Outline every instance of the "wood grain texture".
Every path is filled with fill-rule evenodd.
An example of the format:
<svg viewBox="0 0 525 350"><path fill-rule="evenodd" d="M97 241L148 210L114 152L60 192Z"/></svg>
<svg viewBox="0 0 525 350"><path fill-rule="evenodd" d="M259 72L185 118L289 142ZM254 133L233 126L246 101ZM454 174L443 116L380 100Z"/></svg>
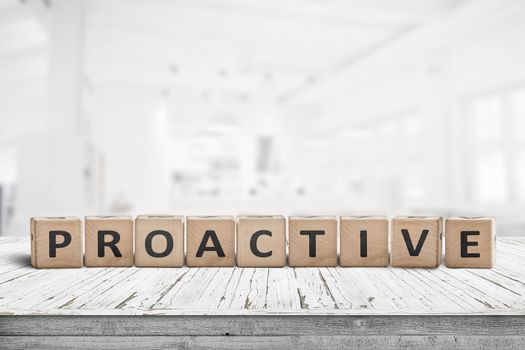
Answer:
<svg viewBox="0 0 525 350"><path fill-rule="evenodd" d="M232 316L208 315L193 316L183 315L127 316L56 316L42 315L20 316L0 316L0 336L165 336L281 336L293 334L299 336L309 335L354 336L396 336L417 335L434 336L445 335L456 336L468 334L474 336L507 336L522 335L525 328L525 316L457 315L286 315L254 315Z"/></svg>
<svg viewBox="0 0 525 350"><path fill-rule="evenodd" d="M487 217L453 217L446 220L445 239L446 250L445 261L447 267L462 268L493 268L495 259L495 222L493 218ZM465 246L462 255L462 239Z"/></svg>
<svg viewBox="0 0 525 350"><path fill-rule="evenodd" d="M236 255L237 261L237 266L242 267L283 267L286 263L286 221L283 216L278 215L274 216L241 216L237 218L237 251ZM256 256L250 247L253 234L262 230L267 231L258 237L255 242L257 251L264 253L271 253L271 256Z"/></svg>
<svg viewBox="0 0 525 350"><path fill-rule="evenodd" d="M499 238L496 246L498 258L493 269L450 269L443 265L435 269L381 267L377 268L324 267L304 268L241 268L237 267L219 268L93 268L42 270L32 268L30 261L30 241L25 239L0 238L0 315L116 315L188 315L277 316L292 315L305 316L428 315L470 315L474 316L511 315L525 316L525 272L522 261L525 251L525 238Z"/></svg>
<svg viewBox="0 0 525 350"><path fill-rule="evenodd" d="M449 269L442 265L438 269L366 268L323 267L319 268L150 268L85 268L70 270L37 270L30 266L29 241L24 239L0 238L0 348L19 349L66 349L75 348L98 349L161 349L168 348L205 349L209 348L252 349L282 348L287 349L329 348L334 349L397 349L401 348L434 349L452 348L471 349L522 349L525 338L525 273L520 262L525 253L525 238L500 238L497 246L499 258L493 270Z"/></svg>
<svg viewBox="0 0 525 350"><path fill-rule="evenodd" d="M335 217L331 216L293 216L289 218L289 265L293 267L309 267L336 266L337 262L337 221ZM319 233L314 236L310 236L306 233L315 231Z"/></svg>
<svg viewBox="0 0 525 350"><path fill-rule="evenodd" d="M128 267L133 266L134 260L134 252L133 248L134 234L134 223L131 216L90 216L85 218L85 249L84 262L86 267ZM115 245L122 256L118 256L110 247L105 246L103 250L103 256L98 256L99 242L99 233L104 232L111 232L117 236L105 235L104 242L112 242L115 238Z"/></svg>
<svg viewBox="0 0 525 350"><path fill-rule="evenodd" d="M184 263L184 217L180 216L139 215L135 220L135 249L134 262L136 267L181 267ZM153 253L161 254L165 252L166 256L152 256L146 249L147 243ZM161 234L153 232L162 230ZM171 248L171 252L167 250ZM167 237L163 236L164 233Z"/></svg>
<svg viewBox="0 0 525 350"><path fill-rule="evenodd" d="M437 267L441 264L442 254L442 235L443 221L441 217L411 216L397 216L392 221L391 244L391 265L394 267L408 267L431 268ZM418 244L422 244L421 249L416 252Z"/></svg>
<svg viewBox="0 0 525 350"><path fill-rule="evenodd" d="M355 266L386 267L389 263L389 254L388 250L389 244L389 222L386 216L361 216L357 217L345 216L340 217L340 266ZM362 241L361 232L364 232L364 241Z"/></svg>
<svg viewBox="0 0 525 350"><path fill-rule="evenodd" d="M112 349L127 348L159 348L172 347L195 348L266 348L271 347L297 349L312 348L354 348L391 349L404 348L441 349L450 347L472 349L484 348L507 349L521 348L520 342L524 341L525 316L450 316L429 315L329 316L318 315L302 316L276 315L250 316L49 316L38 315L34 316L0 316L0 347L13 349L41 348L45 349L68 348Z"/></svg>
<svg viewBox="0 0 525 350"><path fill-rule="evenodd" d="M30 222L31 236L31 262L33 267L40 268L78 268L82 266L83 262L83 242L82 223L80 219L75 217L42 217L38 218L31 218ZM60 234L56 233L54 239L56 247L53 256L50 255L50 242L52 231L65 231ZM69 240L65 237L69 233ZM62 245L66 246L58 248Z"/></svg>
<svg viewBox="0 0 525 350"><path fill-rule="evenodd" d="M214 267L218 266L225 267L230 267L235 265L235 221L233 216L190 216L186 218L187 230L187 251L186 264L190 267ZM201 257L197 256L199 248L204 239L207 248L219 247L225 256L219 256L219 251L204 251ZM205 236L208 230L218 239L218 245L214 244L211 236Z"/></svg>
<svg viewBox="0 0 525 350"><path fill-rule="evenodd" d="M426 350L456 348L469 350L490 349L521 349L525 339L523 335L505 337L501 336L486 337L464 336L417 336L411 335L394 337L390 336L366 336L362 337L348 336L302 336L289 335L285 336L245 337L231 337L227 336L217 337L204 336L194 337L185 336L177 337L156 336L132 337L114 337L110 336L96 337L73 337L69 336L61 337L0 337L0 347L4 348L25 350L29 348L48 349L70 349L74 348L91 349L165 349L169 348L182 349L296 349L309 349L420 349Z"/></svg>

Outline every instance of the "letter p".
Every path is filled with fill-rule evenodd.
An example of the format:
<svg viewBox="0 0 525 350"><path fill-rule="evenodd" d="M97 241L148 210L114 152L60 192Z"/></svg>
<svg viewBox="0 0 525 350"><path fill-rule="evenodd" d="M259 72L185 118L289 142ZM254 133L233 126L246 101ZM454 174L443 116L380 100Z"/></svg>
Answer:
<svg viewBox="0 0 525 350"><path fill-rule="evenodd" d="M57 248L64 248L68 246L71 242L72 238L71 239L71 234L65 231L50 231L49 234L49 257L51 258L55 258L56 254ZM62 236L62 239L60 243L57 243L57 236Z"/></svg>

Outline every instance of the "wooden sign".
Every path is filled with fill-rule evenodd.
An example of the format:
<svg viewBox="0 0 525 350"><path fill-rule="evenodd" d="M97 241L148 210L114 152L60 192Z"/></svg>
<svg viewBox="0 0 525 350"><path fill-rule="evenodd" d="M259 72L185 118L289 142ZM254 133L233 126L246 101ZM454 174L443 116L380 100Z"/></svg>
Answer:
<svg viewBox="0 0 525 350"><path fill-rule="evenodd" d="M135 219L135 265L139 267L180 267L184 265L184 216L163 216L141 215Z"/></svg>
<svg viewBox="0 0 525 350"><path fill-rule="evenodd" d="M494 266L495 254L495 226L493 218L485 217L453 217L446 220L445 249L445 262L447 267L460 268L490 268Z"/></svg>
<svg viewBox="0 0 525 350"><path fill-rule="evenodd" d="M186 262L189 267L230 267L235 265L235 222L233 216L192 216L187 218L187 255Z"/></svg>
<svg viewBox="0 0 525 350"><path fill-rule="evenodd" d="M389 228L387 216L367 216L351 217L345 216L340 218L340 266L382 267L388 266L389 262L388 243Z"/></svg>
<svg viewBox="0 0 525 350"><path fill-rule="evenodd" d="M81 220L73 217L44 218L31 218L31 262L35 268L53 268L82 267L82 246L85 241L84 265L90 267L180 267L185 264L190 267L260 267L282 267L286 265L287 225L284 216L241 216L236 219L232 216L201 216L141 215L134 220L129 216L89 216L85 218L85 230L83 234ZM391 226L386 216L343 216L339 218L339 238L337 217L331 216L291 216L288 220L288 265L294 267L332 267L338 264L338 238L340 254L339 265L345 267L387 267L389 263L393 267L416 268L436 268L441 264L443 240L445 240L446 266L454 268L492 268L495 263L495 220L489 217L453 217L448 219L443 227L443 218L432 216L400 216L393 218Z"/></svg>
<svg viewBox="0 0 525 350"><path fill-rule="evenodd" d="M442 217L408 216L398 216L393 219L392 232L391 255L391 264L395 267L413 267L434 268L440 265L442 253Z"/></svg>
<svg viewBox="0 0 525 350"><path fill-rule="evenodd" d="M90 216L85 218L85 265L89 267L126 267L133 266L134 261L133 244L133 237L134 233L133 226L133 219L129 216Z"/></svg>
<svg viewBox="0 0 525 350"><path fill-rule="evenodd" d="M286 265L286 221L284 217L278 215L276 216L241 216L237 218L237 266L244 267L281 267Z"/></svg>
<svg viewBox="0 0 525 350"><path fill-rule="evenodd" d="M82 266L82 256L83 252L82 235L82 224L80 219L73 217L40 217L38 218L32 218L30 223L31 233L31 262L33 267L42 268L77 268Z"/></svg>
<svg viewBox="0 0 525 350"><path fill-rule="evenodd" d="M329 216L294 216L289 218L289 238L290 242L289 261L289 266L300 267L306 267L337 266L337 221L335 217Z"/></svg>

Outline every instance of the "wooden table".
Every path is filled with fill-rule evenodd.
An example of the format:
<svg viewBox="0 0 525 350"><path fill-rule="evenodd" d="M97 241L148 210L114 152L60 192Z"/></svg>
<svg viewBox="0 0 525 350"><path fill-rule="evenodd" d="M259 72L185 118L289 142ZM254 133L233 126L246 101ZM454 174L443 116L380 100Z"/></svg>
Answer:
<svg viewBox="0 0 525 350"><path fill-rule="evenodd" d="M117 348L212 347L255 348L401 348L405 347L428 348L460 347L465 349L492 348L508 349L525 347L525 238L499 238L497 244L497 266L491 270L449 269L443 266L434 270L390 268L167 268L92 268L53 270L37 270L30 267L29 240L0 237L0 348L54 348L58 347Z"/></svg>

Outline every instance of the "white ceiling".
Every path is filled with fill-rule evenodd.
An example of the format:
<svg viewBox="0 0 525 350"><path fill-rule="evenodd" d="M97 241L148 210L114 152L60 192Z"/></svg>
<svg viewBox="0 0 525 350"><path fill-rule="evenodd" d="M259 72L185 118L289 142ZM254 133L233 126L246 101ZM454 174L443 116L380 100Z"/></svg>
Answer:
<svg viewBox="0 0 525 350"><path fill-rule="evenodd" d="M458 1L444 0L425 1L417 0L359 0L343 1L289 0L253 1L239 0L214 1L206 0L155 1L133 0L97 0L87 3L86 56L87 75L93 84L161 84L175 88L205 90L237 91L247 94L260 94L262 89L271 88L270 96L281 96L300 85L316 79L344 63L348 62L426 22L436 15L451 8Z"/></svg>
<svg viewBox="0 0 525 350"><path fill-rule="evenodd" d="M11 140L29 127L46 125L45 114L49 73L49 49L58 50L49 32L50 21L59 1L76 1L83 10L83 80L91 95L103 91L154 88L170 96L169 106L176 106L178 130L189 134L183 125L196 132L203 132L195 117L205 124L211 120L216 127L239 124L239 115L253 115L257 110L262 115L279 115L273 109L289 96L300 94L328 75L334 76L357 60L361 61L374 52L412 32L467 0L234 0L0 0L0 123L3 119L0 142Z"/></svg>
<svg viewBox="0 0 525 350"><path fill-rule="evenodd" d="M329 1L309 0L249 0L90 0L84 2L85 16L85 76L92 87L119 84L148 84L206 92L242 93L245 97L266 92L268 97L285 95L299 86L320 78L324 74L369 52L430 20L435 16L454 7L461 0L333 0ZM48 11L53 11L53 0L0 0L0 74L3 82L45 75L46 46L49 40L41 17Z"/></svg>

